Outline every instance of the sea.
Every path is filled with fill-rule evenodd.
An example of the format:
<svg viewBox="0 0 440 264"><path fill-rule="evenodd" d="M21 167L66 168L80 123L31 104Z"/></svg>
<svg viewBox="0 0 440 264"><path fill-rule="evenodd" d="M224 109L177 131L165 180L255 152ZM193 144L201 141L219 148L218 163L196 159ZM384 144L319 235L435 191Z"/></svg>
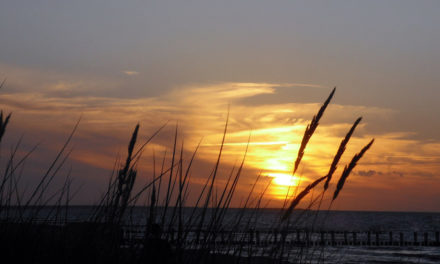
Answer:
<svg viewBox="0 0 440 264"><path fill-rule="evenodd" d="M306 250L308 254L303 255L314 257L298 260L297 256L298 248L293 246L287 249L292 251L290 262L295 263L425 263L440 263L440 245L435 244L436 236L440 230L440 213L434 212L385 212L363 211L309 211L296 210L290 218L292 231L287 240L294 241L308 232L312 241L318 241L324 236L328 242L333 231L335 239L338 243L312 247L302 247L301 250ZM244 229L250 226L255 230L260 230L264 241L264 233L272 233L279 223L281 214L279 209L273 209L245 210L237 208L229 208L222 220L225 229L232 226L237 217L243 215L240 228ZM32 216L36 221L56 221L62 219L68 222L80 222L89 220L95 209L90 206L69 206L67 210L58 210L55 217L54 207L31 208L24 211L18 208L11 208L6 215L4 209L0 215L0 219L13 219L19 214L24 218ZM133 207L127 209L127 215L123 221L126 226L140 229L144 228L150 212L149 207ZM184 223L193 215L199 215L202 209L183 208L181 218ZM357 234L356 240L361 241L361 245L344 245L340 243L346 235L351 242L353 238L353 232ZM167 219L178 210L169 207L164 217ZM395 245L387 245L383 243L376 246L375 241L389 241L394 240ZM154 212L159 222L165 210L161 209ZM252 246L255 251L263 250L271 245ZM206 218L209 219L214 210L208 209ZM424 241L428 241L428 245L424 245ZM416 238L418 244L413 243ZM399 244L402 239L405 243Z"/></svg>

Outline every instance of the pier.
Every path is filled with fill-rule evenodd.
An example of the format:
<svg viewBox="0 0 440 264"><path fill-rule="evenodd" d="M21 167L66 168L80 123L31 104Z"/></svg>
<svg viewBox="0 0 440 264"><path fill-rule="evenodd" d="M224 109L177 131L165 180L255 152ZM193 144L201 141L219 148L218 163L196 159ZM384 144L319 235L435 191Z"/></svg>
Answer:
<svg viewBox="0 0 440 264"><path fill-rule="evenodd" d="M423 232L363 231L327 231L291 230L282 232L275 229L266 229L241 231L223 230L216 231L215 234L202 230L186 230L179 235L176 230L172 229L164 232L163 236L170 241L176 241L180 235L180 240L185 244L196 244L211 243L229 245L243 244L259 246L267 246L282 243L286 245L307 247L322 246L332 246L337 247L344 246L399 247L440 247L440 231ZM128 240L141 242L143 238L144 232L142 229L131 226L124 228L124 238ZM200 236L197 240L197 232Z"/></svg>

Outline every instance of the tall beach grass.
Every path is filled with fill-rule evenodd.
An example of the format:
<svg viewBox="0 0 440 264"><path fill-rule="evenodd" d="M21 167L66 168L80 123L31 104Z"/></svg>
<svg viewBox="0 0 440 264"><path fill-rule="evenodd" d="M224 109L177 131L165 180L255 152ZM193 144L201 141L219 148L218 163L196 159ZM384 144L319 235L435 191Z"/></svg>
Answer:
<svg viewBox="0 0 440 264"><path fill-rule="evenodd" d="M37 146L18 159L17 153L21 143L17 143L5 161L3 172L0 178L0 247L7 251L10 258L30 263L44 263L56 261L61 263L266 263L303 262L308 251L298 244L295 251L289 248L288 235L313 207L320 208L324 195L331 187L330 183L347 146L361 119L357 119L340 144L327 173L318 178L301 190L297 189L293 198L286 194L284 207L280 209L278 221L272 223L271 232L265 239L276 242L265 246L258 245L260 236L257 226L261 212L267 205L263 203L272 182L262 182L261 174L254 175L253 183L238 209L231 209L232 201L237 198L237 191L246 163L248 147L240 160L224 178L225 184L219 184L220 170L229 121L228 112L218 153L212 169L198 193L193 192L198 189L192 186L193 166L198 157L199 144L189 156L185 156L185 146L177 124L174 128L173 144L169 152L162 155L153 154L153 174L150 181L137 189L138 166L143 151L168 124L164 124L143 141L139 139L140 124L135 126L127 147L126 158L117 160L107 186L86 222L78 223L69 222L68 214L72 199L78 190L71 190L72 178L68 174L63 184L53 193L49 193L49 189L70 155L69 145L77 129L81 124L79 119L61 148L41 177L37 185L30 190L21 190L19 182L24 180L19 173ZM294 163L292 174L296 173L307 151L307 147L336 91L334 88L306 129ZM337 199L354 168L375 141L371 140L345 167L337 183L331 199L332 202ZM144 206L146 220L141 224L142 236L131 237L123 232L133 221L131 215L135 206ZM11 114L5 114L0 113L0 144L11 119ZM317 193L303 209L296 208L312 191ZM41 211L50 207L50 213L41 219ZM194 202L187 200L190 195L197 197ZM259 184L265 185L262 191L255 188ZM323 188L317 188L322 183Z"/></svg>

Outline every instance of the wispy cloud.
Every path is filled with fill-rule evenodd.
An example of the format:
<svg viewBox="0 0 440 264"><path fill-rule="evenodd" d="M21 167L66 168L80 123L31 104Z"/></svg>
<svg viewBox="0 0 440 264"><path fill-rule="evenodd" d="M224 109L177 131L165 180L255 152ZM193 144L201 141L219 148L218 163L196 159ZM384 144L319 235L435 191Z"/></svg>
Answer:
<svg viewBox="0 0 440 264"><path fill-rule="evenodd" d="M108 78L104 79L96 76L88 76L62 73L52 70L35 69L9 65L0 63L0 79L8 77L3 93L23 93L41 94L45 97L67 97L65 98L80 96L109 96L122 87L121 81L116 78L112 79Z"/></svg>
<svg viewBox="0 0 440 264"><path fill-rule="evenodd" d="M329 88L323 85L307 83L287 83L285 84L280 84L280 86L287 87L301 87L318 88Z"/></svg>
<svg viewBox="0 0 440 264"><path fill-rule="evenodd" d="M123 73L129 76L132 76L137 75L140 73L137 71L130 70L126 70L124 71L123 72Z"/></svg>
<svg viewBox="0 0 440 264"><path fill-rule="evenodd" d="M273 94L285 84L263 83L219 83L208 85L195 85L180 87L156 97L129 99L82 95L72 97L60 96L57 92L74 90L77 86L87 87L88 83L84 81L79 84L57 78L57 82L40 91L25 89L14 91L5 90L0 95L0 102L4 110L14 112L14 121L11 125L12 132L18 134L24 131L32 131L33 138L62 138L79 116L83 116L72 159L99 168L111 169L116 153L123 148L130 131L137 122L141 123L142 131L141 136L146 137L167 121L178 121L181 135L185 138L185 150L191 152L203 137L198 159L205 168L214 160L218 151L229 103L230 107L230 122L222 162L224 168L228 168L243 155L250 134L251 138L246 166L249 173L243 177L243 183L250 183L258 171L262 170L266 175L289 174L306 125L319 108L321 102L255 105L241 104L241 98L251 98L258 95ZM407 132L379 133L368 129L371 122L390 119L396 113L390 109L364 106L332 104L325 115L305 154L303 165L299 171L303 184L325 174L341 139L357 117L363 115L365 121L357 130L341 162L345 164L372 136L378 141L361 162L349 182L346 196L357 195L351 191L363 185L365 192L371 189L391 188L396 195L402 195L400 189L412 188L407 183L419 179L440 179L436 172L440 171L440 142L424 141L411 139L412 134ZM171 128L153 142L155 151L160 152L170 147ZM194 183L201 182L208 168L194 175ZM275 196L286 188L274 186L270 193ZM148 171L151 167L151 163L147 161L138 165ZM440 188L440 184L435 183L426 188ZM151 154L151 149L145 153L147 160ZM32 84L20 83L24 86Z"/></svg>

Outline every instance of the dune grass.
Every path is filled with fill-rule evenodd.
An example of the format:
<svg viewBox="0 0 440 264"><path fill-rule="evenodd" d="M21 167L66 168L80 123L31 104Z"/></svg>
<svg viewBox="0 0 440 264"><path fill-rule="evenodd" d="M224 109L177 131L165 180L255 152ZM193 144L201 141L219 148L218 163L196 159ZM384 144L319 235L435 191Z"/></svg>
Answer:
<svg viewBox="0 0 440 264"><path fill-rule="evenodd" d="M271 182L262 183L261 174L255 175L255 180L245 197L240 208L232 210L231 203L235 198L246 161L249 141L240 163L231 169L223 185L218 184L219 172L229 121L229 110L214 167L196 197L195 203L188 203L188 197L194 189L191 185L192 167L197 158L200 142L188 158L185 156L183 139L179 138L179 126L175 125L171 158L164 152L160 165L160 173L156 171L156 153L153 154L153 175L151 180L134 192L138 173L137 166L145 148L168 124L162 126L143 142L139 143L139 124L135 126L127 148L127 155L124 161L117 160L106 191L96 205L87 222L70 224L68 214L71 199L76 194L71 189L72 178L68 175L62 187L50 195L47 189L58 175L70 154L68 147L81 120L79 120L36 186L29 193L19 189L19 183L22 178L17 172L31 155L34 149L16 162L16 156L20 141L10 154L0 181L0 247L8 248L10 256L22 260L24 252L36 263L58 260L62 263L75 263L79 261L88 263L282 263L287 260L301 260L307 252L300 247L295 251L287 249L287 235L312 207L318 204L318 210L342 156L361 118L357 119L342 141L334 157L327 174L315 180L291 198L286 194L285 207L279 212L279 221L272 223L271 232L263 239L276 242L269 246L258 245L261 238L257 228L259 215L266 206L263 202ZM307 147L336 91L334 88L306 129L294 164L293 175L299 167ZM128 237L123 234L125 226L129 225L133 208L142 204L143 198L146 217L142 227L143 237ZM370 141L345 167L333 193L332 202L337 198L350 174L374 141ZM12 114L5 116L0 112L0 144ZM315 190L320 194L311 199L305 210L298 210L299 214L293 214L299 204ZM49 205L53 205L50 213L42 221L38 214ZM255 187L263 183L266 187L258 193ZM315 187L324 182L321 191ZM23 236L23 229L30 235Z"/></svg>

